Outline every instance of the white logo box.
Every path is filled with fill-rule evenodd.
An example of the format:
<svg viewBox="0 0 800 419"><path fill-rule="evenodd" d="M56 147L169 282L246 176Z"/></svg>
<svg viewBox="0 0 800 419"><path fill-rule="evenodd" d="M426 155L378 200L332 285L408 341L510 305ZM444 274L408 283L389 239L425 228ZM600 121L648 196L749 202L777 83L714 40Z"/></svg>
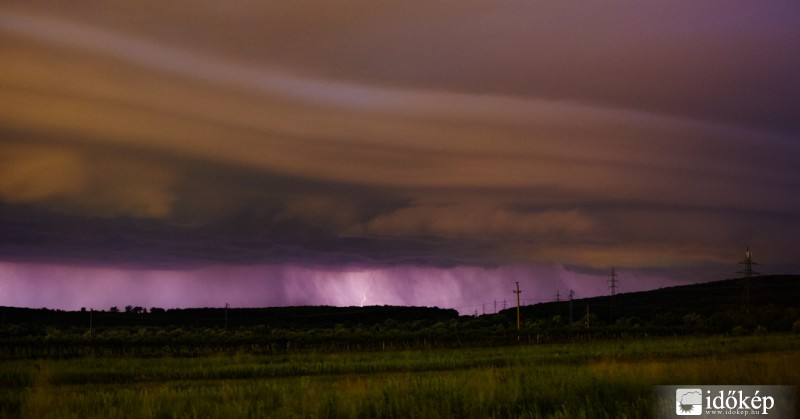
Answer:
<svg viewBox="0 0 800 419"><path fill-rule="evenodd" d="M755 417L770 418L797 418L797 388L793 386L765 385L688 385L655 386L654 391L654 418L669 418L673 419L686 417L717 418L751 418Z"/></svg>

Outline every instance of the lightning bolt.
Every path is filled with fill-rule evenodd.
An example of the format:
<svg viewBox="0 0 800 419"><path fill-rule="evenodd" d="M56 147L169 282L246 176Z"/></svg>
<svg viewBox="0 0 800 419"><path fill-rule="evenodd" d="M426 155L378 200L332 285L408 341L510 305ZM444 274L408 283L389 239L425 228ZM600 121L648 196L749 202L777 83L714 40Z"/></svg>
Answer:
<svg viewBox="0 0 800 419"><path fill-rule="evenodd" d="M374 270L370 276L369 281L369 282L364 290L362 294L362 298L360 303L360 307L363 307L367 299L367 294L373 282L374 278Z"/></svg>

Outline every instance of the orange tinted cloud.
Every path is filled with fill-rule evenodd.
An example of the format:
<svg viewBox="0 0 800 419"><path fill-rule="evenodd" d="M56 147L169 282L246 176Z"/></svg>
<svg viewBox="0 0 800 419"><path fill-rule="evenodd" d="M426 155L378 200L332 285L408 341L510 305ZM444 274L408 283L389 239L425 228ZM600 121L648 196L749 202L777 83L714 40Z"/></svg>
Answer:
<svg viewBox="0 0 800 419"><path fill-rule="evenodd" d="M0 146L0 197L6 202L18 204L36 204L57 210L80 213L91 216L130 216L163 218L170 215L173 198L170 189L175 182L175 174L163 166L139 160L114 158L113 162L105 161L101 155L88 155L79 151L56 146L27 145L11 143Z"/></svg>
<svg viewBox="0 0 800 419"><path fill-rule="evenodd" d="M385 256L438 261L449 257L456 263L483 255L484 261L557 262L595 266L607 258L638 266L710 262L725 257L717 248L769 232L768 240L786 244L800 229L794 216L800 212L796 105L800 56L795 38L797 8L692 6L690 14L673 5L589 8L581 4L493 6L469 1L452 10L414 1L382 8L365 2L220 5L216 2L99 4L90 0L74 2L11 2L0 9L0 94L0 130L14 145L1 147L7 163L0 170L0 197L6 205L28 204L77 216L131 216L195 226L213 254L213 244L246 232L253 234L242 246L284 247L271 241L278 236L300 247L326 240L326 252L353 238L398 240ZM399 248L421 237L433 239L435 249ZM348 242L358 257L381 261L381 257ZM741 26L753 19L770 23L762 27Z"/></svg>

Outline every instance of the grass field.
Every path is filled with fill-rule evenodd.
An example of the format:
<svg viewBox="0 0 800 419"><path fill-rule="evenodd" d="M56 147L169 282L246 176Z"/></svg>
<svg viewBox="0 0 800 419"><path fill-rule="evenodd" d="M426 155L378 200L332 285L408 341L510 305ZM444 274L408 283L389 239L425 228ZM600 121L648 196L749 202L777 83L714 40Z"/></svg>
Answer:
<svg viewBox="0 0 800 419"><path fill-rule="evenodd" d="M365 352L325 354L306 353L275 356L225 355L196 358L91 358L0 361L0 416L17 418L232 418L236 417L409 418L518 418L634 418L651 416L651 386L661 384L800 384L800 335L767 335L736 337L689 337L453 350Z"/></svg>

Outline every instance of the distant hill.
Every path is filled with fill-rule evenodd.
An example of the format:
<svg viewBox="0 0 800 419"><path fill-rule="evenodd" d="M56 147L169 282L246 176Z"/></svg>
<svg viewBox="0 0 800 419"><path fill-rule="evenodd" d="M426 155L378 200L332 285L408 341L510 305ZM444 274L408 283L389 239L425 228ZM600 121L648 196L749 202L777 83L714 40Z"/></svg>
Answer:
<svg viewBox="0 0 800 419"><path fill-rule="evenodd" d="M699 331L727 332L739 324L752 330L759 325L768 325L769 330L791 330L796 322L800 323L800 275L755 276L751 281L748 305L742 278L646 291L579 299L530 305L521 308L521 316L525 322L540 322L527 330L563 327L579 330L588 310L592 324L596 327L615 325L620 321L650 329L684 327L691 320ZM90 325L96 330L120 327L168 327L195 330L207 328L240 328L265 327L269 329L298 330L322 329L342 326L346 328L399 325L408 330L418 330L442 322L459 322L463 329L501 326L512 330L515 326L516 308L506 309L495 315L474 316L459 316L456 310L431 307L374 306L362 307L307 306L260 308L229 308L147 309L130 306L118 311L67 311L47 309L0 307L0 327L10 332L9 327L17 325L19 330L43 329L47 328L85 330Z"/></svg>
<svg viewBox="0 0 800 419"><path fill-rule="evenodd" d="M549 302L521 307L521 316L526 319L544 319L560 316L564 319L569 319L571 303L573 321L585 318L587 306L590 314L607 323L611 323L621 318L637 318L645 320L661 319L663 323L676 323L684 316L691 314L706 317L719 313L725 313L763 310L768 307L779 308L800 308L800 275L775 275L754 277L750 281L749 304L745 287L744 279L733 279L704 283L664 288L648 291L617 294L615 297L606 296L578 299L571 301ZM499 312L505 316L516 316L516 307Z"/></svg>
<svg viewBox="0 0 800 419"><path fill-rule="evenodd" d="M273 354L307 350L322 351L452 348L557 342L580 342L588 340L705 334L736 335L772 333L800 333L800 275L752 277L748 304L743 280L729 280L607 296L538 304L523 307L518 331L515 308L504 310L497 314L461 317L455 309L387 306L351 307L312 306L261 308L232 308L148 309L128 306L122 310L82 311L0 307L0 359L96 356L198 356L202 354L237 353Z"/></svg>

